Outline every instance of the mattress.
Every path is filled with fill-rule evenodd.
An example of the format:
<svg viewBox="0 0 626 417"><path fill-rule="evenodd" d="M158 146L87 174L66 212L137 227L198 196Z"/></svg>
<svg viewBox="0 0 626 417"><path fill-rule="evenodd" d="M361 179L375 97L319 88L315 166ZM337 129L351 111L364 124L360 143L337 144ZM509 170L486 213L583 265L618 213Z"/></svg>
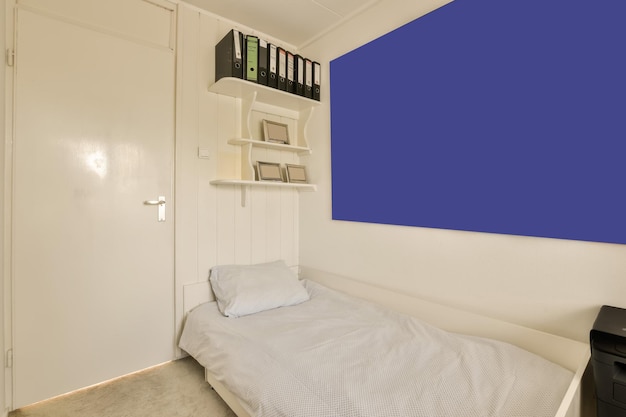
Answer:
<svg viewBox="0 0 626 417"><path fill-rule="evenodd" d="M573 376L572 372L529 352L504 342L447 332L411 317L335 291L305 279L304 284L311 296L310 300L295 306L279 308L237 318L223 317L215 302L205 303L190 311L178 345L192 356L236 396L249 414L258 417L445 417L553 417Z"/></svg>

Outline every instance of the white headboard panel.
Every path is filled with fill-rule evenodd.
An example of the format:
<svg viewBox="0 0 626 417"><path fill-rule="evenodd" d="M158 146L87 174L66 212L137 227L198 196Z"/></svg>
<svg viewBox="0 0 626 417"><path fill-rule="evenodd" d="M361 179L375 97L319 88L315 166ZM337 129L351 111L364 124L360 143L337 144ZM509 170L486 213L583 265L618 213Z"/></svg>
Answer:
<svg viewBox="0 0 626 417"><path fill-rule="evenodd" d="M205 281L183 285L183 301L184 315L197 306L203 303L215 300L214 295L211 289L209 281Z"/></svg>

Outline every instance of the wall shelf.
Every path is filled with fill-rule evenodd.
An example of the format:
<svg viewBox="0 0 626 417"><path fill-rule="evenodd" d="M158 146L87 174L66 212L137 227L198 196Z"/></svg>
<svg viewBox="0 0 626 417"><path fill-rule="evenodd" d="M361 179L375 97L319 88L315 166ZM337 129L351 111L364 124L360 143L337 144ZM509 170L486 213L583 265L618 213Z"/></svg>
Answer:
<svg viewBox="0 0 626 417"><path fill-rule="evenodd" d="M268 187L288 189L295 189L299 191L316 191L317 187L313 184L289 183L282 182L246 180L232 179L220 179L210 181L211 184L219 186L239 186L241 190L241 206L245 208L247 199L247 191L249 187Z"/></svg>
<svg viewBox="0 0 626 417"><path fill-rule="evenodd" d="M294 183L290 183L275 181L260 181L250 180L228 179L221 179L219 180L214 180L210 181L211 184L216 185L224 185L247 186L266 187L289 188L293 188L297 189L301 191L316 191L316 185L312 184Z"/></svg>
<svg viewBox="0 0 626 417"><path fill-rule="evenodd" d="M253 139L241 138L233 138L228 141L229 144L241 146L248 145L255 147L284 151L294 152L303 155L310 155L313 151L307 147L296 146L285 144L262 141Z"/></svg>
<svg viewBox="0 0 626 417"><path fill-rule="evenodd" d="M300 96L280 90L237 78L231 77L225 77L208 87L209 91L215 93L237 98L249 97L256 93L256 100L258 101L298 112L318 106L320 102L315 100Z"/></svg>
<svg viewBox="0 0 626 417"><path fill-rule="evenodd" d="M209 86L208 91L214 93L241 99L241 137L228 140L229 144L241 147L241 177L237 179L215 179L209 183L218 186L239 186L241 190L241 205L245 207L247 190L251 187L267 187L293 189L300 191L316 191L316 186L312 184L260 181L255 180L255 174L252 148L262 148L295 153L299 155L308 155L313 153L308 145L306 128L315 108L321 103L318 101L237 78L226 77ZM279 116L297 120L297 131L294 138L296 145L276 143L253 139L252 118L253 110L261 111Z"/></svg>

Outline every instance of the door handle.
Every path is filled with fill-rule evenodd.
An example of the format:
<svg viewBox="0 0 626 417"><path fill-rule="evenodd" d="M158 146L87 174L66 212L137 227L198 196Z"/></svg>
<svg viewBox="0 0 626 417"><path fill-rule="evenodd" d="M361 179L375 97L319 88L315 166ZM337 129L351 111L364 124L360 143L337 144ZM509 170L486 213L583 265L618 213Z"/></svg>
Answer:
<svg viewBox="0 0 626 417"><path fill-rule="evenodd" d="M160 196L159 195L158 200L148 200L144 201L144 205L154 206L158 206L158 222L165 222L165 207L166 203L165 196Z"/></svg>
<svg viewBox="0 0 626 417"><path fill-rule="evenodd" d="M144 200L144 205L162 205L166 204L166 201L164 200L146 200L145 202Z"/></svg>

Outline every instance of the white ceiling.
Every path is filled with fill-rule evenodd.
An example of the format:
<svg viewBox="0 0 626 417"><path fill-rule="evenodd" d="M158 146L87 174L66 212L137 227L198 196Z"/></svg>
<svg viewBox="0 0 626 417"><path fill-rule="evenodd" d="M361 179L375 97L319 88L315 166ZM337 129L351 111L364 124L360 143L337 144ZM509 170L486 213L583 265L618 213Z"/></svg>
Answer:
<svg viewBox="0 0 626 417"><path fill-rule="evenodd" d="M353 16L377 3L382 0L185 0L190 4L266 34L279 40L290 44L300 49L331 29L339 25Z"/></svg>

